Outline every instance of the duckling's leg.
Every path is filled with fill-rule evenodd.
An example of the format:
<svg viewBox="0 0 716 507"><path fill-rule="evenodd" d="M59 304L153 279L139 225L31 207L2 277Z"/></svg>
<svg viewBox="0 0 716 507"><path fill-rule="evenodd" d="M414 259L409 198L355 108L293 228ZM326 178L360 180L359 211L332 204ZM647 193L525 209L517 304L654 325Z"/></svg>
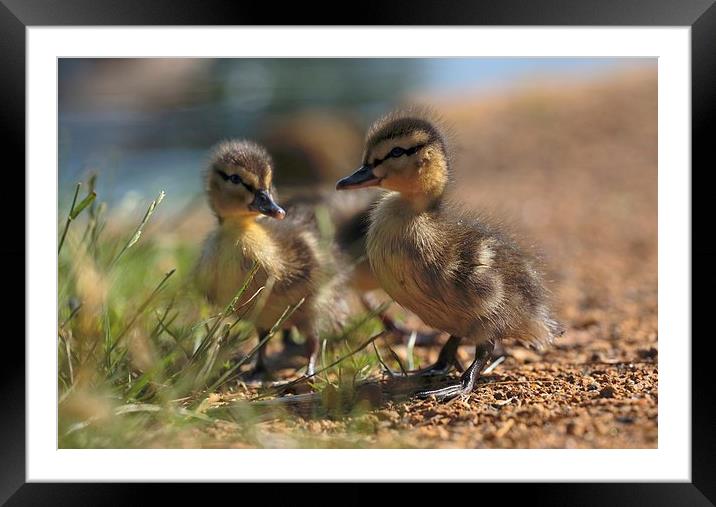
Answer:
<svg viewBox="0 0 716 507"><path fill-rule="evenodd" d="M506 351L503 344L501 340L496 340L494 346L489 363L482 373L486 375L490 373L506 359Z"/></svg>
<svg viewBox="0 0 716 507"><path fill-rule="evenodd" d="M392 332L404 342L408 341L410 336L414 332L397 322L383 311L378 313L377 315L386 330ZM434 344L436 339L441 333L436 331L426 333L418 332L416 335L416 343L423 345L428 344ZM375 312L378 306L370 301L369 295L364 293L360 295L360 300L365 309L370 312Z"/></svg>
<svg viewBox="0 0 716 507"><path fill-rule="evenodd" d="M287 357L291 357L295 356L302 355L303 351L303 347L299 344L294 341L292 337L292 328L282 330L283 355Z"/></svg>
<svg viewBox="0 0 716 507"><path fill-rule="evenodd" d="M310 332L306 334L305 349L304 353L307 360L307 365L306 376L314 376L319 347L319 338L317 332Z"/></svg>
<svg viewBox="0 0 716 507"><path fill-rule="evenodd" d="M256 360L253 367L244 374L242 376L250 381L255 381L268 380L270 377L270 372L266 365L266 342L258 348ZM265 330L257 330L259 338L259 344L264 338L269 333Z"/></svg>
<svg viewBox="0 0 716 507"><path fill-rule="evenodd" d="M423 376L444 375L448 373L453 366L457 367L459 363L456 354L462 338L452 335L451 335L440 351L439 356L436 362L430 366L410 373L414 375Z"/></svg>
<svg viewBox="0 0 716 507"><path fill-rule="evenodd" d="M438 401L445 401L453 398L457 396L465 396L470 394L473 390L476 382L485 366L492 356L494 345L493 340L477 344L474 361L462 375L458 383L440 389L420 391L414 395L419 398L427 398L432 396L436 397Z"/></svg>

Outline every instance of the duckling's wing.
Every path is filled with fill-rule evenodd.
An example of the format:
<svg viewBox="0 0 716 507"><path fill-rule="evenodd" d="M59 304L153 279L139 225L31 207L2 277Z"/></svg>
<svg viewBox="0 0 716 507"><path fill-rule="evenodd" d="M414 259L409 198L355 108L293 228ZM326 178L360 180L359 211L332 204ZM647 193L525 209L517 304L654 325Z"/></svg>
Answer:
<svg viewBox="0 0 716 507"><path fill-rule="evenodd" d="M550 294L545 282L545 268L543 256L533 243L525 240L524 236L515 232L515 225L479 210L468 210L451 203L440 211L443 217L448 217L462 228L460 248L467 250L473 249L477 261L475 270L466 277L476 287L483 285L481 279L485 277L499 277L501 303L495 305L495 314L487 318L492 321L504 323L507 331L503 338L511 339L537 349L543 349L564 332L564 327L552 317Z"/></svg>

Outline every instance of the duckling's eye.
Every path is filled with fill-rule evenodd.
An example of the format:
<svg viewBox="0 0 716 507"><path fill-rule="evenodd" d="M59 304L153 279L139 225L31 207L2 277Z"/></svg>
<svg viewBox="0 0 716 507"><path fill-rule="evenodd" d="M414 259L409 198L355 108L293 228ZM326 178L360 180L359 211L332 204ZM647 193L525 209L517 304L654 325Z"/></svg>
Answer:
<svg viewBox="0 0 716 507"><path fill-rule="evenodd" d="M225 181L228 181L230 178L228 174L221 170L216 168L214 168L215 172Z"/></svg>
<svg viewBox="0 0 716 507"><path fill-rule="evenodd" d="M215 169L216 171L224 181L230 181L231 183L236 185L240 184L244 186L250 193L255 191L254 187L246 183L242 180L238 174L229 175L223 171L219 169Z"/></svg>
<svg viewBox="0 0 716 507"><path fill-rule="evenodd" d="M394 147L390 152L390 156L396 158L401 156L406 153L404 149L399 147Z"/></svg>

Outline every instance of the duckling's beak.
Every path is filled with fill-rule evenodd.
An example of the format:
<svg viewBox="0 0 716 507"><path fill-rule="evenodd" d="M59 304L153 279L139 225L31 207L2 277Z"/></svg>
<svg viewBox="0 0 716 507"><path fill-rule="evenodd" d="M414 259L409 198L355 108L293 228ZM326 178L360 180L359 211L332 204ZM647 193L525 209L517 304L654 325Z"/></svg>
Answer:
<svg viewBox="0 0 716 507"><path fill-rule="evenodd" d="M371 166L367 165L363 165L351 175L342 179L337 183L336 188L338 190L361 188L365 187L376 186L380 184L381 178L379 178L375 175Z"/></svg>
<svg viewBox="0 0 716 507"><path fill-rule="evenodd" d="M273 199L267 191L263 190L257 190L253 201L249 205L249 210L256 211L267 216L281 220L285 218L286 213Z"/></svg>

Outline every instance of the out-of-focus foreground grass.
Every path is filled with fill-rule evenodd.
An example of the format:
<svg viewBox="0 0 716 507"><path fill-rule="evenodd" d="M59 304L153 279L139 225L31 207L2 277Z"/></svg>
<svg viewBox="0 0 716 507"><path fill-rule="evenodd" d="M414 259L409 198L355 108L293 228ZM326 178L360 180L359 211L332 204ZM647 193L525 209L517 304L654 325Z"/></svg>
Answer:
<svg viewBox="0 0 716 507"><path fill-rule="evenodd" d="M200 238L170 241L160 226L151 228L165 198L163 191L136 219L135 225L115 226L111 212L95 192L95 178L78 185L70 210L60 210L58 277L58 417L59 447L146 447L203 446L200 430L222 418L237 421L244 434L236 436L249 445L263 445L251 436L258 416L246 403L226 404L219 410L212 402L218 393L241 400L257 394L241 388L236 375L253 361L257 343L255 331L245 317L262 299L257 297L244 307L236 307L235 301L226 301L220 309L209 305L203 295L193 287L192 273L201 245ZM380 324L373 314L362 314L350 323L341 337L325 337L319 366L329 366L311 381L318 392L328 387L346 390L377 371L375 352L369 346L350 356L367 338L380 330ZM238 280L236 301L245 289ZM269 339L280 335L280 321Z"/></svg>

